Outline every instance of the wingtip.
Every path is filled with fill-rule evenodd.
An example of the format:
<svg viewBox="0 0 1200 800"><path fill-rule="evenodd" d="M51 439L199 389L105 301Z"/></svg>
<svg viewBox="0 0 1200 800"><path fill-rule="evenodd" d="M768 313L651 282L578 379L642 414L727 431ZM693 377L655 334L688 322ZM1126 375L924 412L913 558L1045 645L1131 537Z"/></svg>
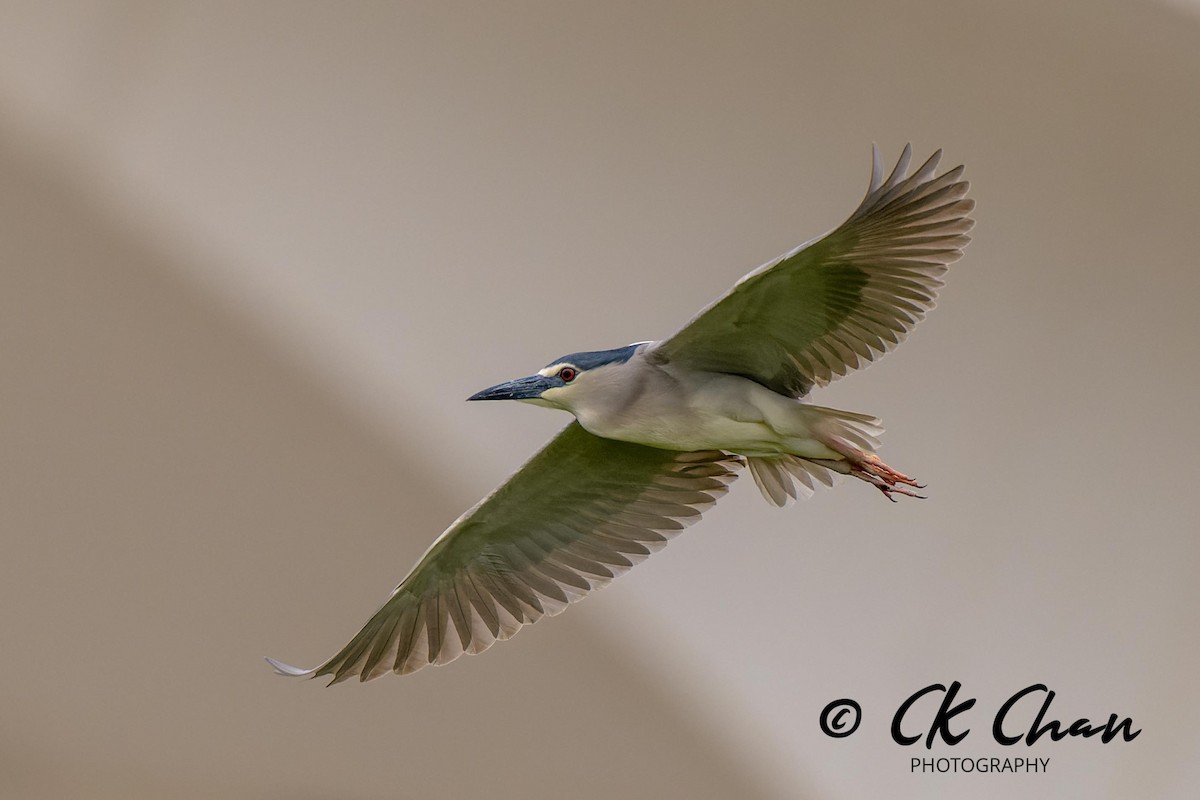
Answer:
<svg viewBox="0 0 1200 800"><path fill-rule="evenodd" d="M890 187L902 180L907 176L912 157L913 150L911 142L905 144L901 154L891 174L884 183Z"/></svg>
<svg viewBox="0 0 1200 800"><path fill-rule="evenodd" d="M868 196L876 190L882 183L884 170L881 153L877 143L872 141L872 171L869 186L867 193Z"/></svg>
<svg viewBox="0 0 1200 800"><path fill-rule="evenodd" d="M289 665L269 657L264 657L265 660L275 671L279 675L291 677L302 677L311 676L313 670L300 668Z"/></svg>

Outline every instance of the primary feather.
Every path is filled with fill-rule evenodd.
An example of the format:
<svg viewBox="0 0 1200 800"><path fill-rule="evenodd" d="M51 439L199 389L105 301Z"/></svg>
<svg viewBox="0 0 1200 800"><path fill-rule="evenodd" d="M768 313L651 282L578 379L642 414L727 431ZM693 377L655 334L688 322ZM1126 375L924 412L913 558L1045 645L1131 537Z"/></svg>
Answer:
<svg viewBox="0 0 1200 800"><path fill-rule="evenodd" d="M974 221L968 216L975 202L965 197L970 184L962 179L962 165L935 177L942 151L935 152L911 177L906 175L912 148L907 145L895 168L885 181L877 148L868 192L857 210L833 232L802 245L744 276L729 293L702 311L673 336L653 346L648 357L705 371L746 376L781 394L800 397L893 349L934 305L947 265L960 258Z"/></svg>
<svg viewBox="0 0 1200 800"><path fill-rule="evenodd" d="M466 653L478 653L545 615L554 615L589 592L604 585L662 546L725 493L742 459L722 452L677 452L596 437L574 421L513 476L443 533L365 626L339 653L318 667L306 671L271 660L278 672L302 676L331 676L333 684L355 676L365 681L392 670L405 675L431 664L445 664Z"/></svg>

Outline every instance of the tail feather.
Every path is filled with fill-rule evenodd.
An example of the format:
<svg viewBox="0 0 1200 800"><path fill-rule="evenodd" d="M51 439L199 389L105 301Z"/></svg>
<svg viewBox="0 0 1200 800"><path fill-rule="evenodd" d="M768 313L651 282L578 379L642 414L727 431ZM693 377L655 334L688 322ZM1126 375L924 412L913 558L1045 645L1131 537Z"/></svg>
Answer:
<svg viewBox="0 0 1200 800"><path fill-rule="evenodd" d="M815 493L815 481L831 488L834 483L834 462L819 463L789 455L770 457L748 457L747 461L750 473L765 499L777 507L784 507L789 501L808 498Z"/></svg>
<svg viewBox="0 0 1200 800"><path fill-rule="evenodd" d="M848 441L868 453L874 453L880 446L879 438L884 430L881 421L874 416L817 406L806 406L807 410L820 413L822 420L826 422L826 431Z"/></svg>
<svg viewBox="0 0 1200 800"><path fill-rule="evenodd" d="M748 468L765 500L778 507L784 506L790 501L809 497L814 493L817 482L832 488L837 475L852 474L850 461L835 459L809 459L787 454L747 457ZM884 430L879 420L873 416L805 404L803 408L810 429L819 430L823 436L835 437L868 455L874 455L879 446L879 437Z"/></svg>
<svg viewBox="0 0 1200 800"><path fill-rule="evenodd" d="M827 487L833 487L835 480L835 473L828 465L809 460L793 457L789 457L784 463L784 467L799 480L811 487L811 480L814 478Z"/></svg>
<svg viewBox="0 0 1200 800"><path fill-rule="evenodd" d="M791 456L780 458L762 458L752 457L747 459L750 473L763 496L769 502L778 507L784 507L789 500L797 500L797 491L795 482L787 471L781 468L780 462ZM812 494L811 486L806 487L802 486L802 491L807 487L806 497Z"/></svg>

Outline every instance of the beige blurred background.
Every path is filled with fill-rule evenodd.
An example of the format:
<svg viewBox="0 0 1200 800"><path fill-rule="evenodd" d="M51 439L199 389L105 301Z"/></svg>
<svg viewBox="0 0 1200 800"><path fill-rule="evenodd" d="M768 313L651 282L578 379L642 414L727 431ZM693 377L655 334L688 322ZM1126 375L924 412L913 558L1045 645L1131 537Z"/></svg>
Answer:
<svg viewBox="0 0 1200 800"><path fill-rule="evenodd" d="M1200 8L1187 2L478 3L374 4L83 2L59 5L6 1L0 19L0 798L788 797L1195 797L1200 781L1197 392L1200 223ZM865 485L843 485L783 512L766 506L748 480L670 548L592 599L480 656L412 676L333 688L275 678L260 656L313 665L352 635L438 532L542 444L566 418L515 404L464 405L472 390L531 371L561 353L665 336L751 267L838 223L861 199L873 140L891 161L909 139L920 156L944 146L950 166L965 161L978 204L976 240L951 275L940 307L895 355L815 396L819 402L882 416L888 461L929 481L932 500L891 505ZM917 688L956 680L978 701L967 740L932 755L1050 757L1047 775L916 775L887 731L892 711ZM1058 718L1131 716L1144 733L1130 744L1077 739L1004 749L989 738L990 714L1009 694L1039 681L1055 689ZM830 740L816 726L822 705L844 695L860 701L865 719L853 738Z"/></svg>

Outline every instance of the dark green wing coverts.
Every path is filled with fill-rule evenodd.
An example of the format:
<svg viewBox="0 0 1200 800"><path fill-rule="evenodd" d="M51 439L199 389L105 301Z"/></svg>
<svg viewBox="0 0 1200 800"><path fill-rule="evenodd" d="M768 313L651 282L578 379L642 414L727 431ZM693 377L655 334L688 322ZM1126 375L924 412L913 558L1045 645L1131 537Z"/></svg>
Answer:
<svg viewBox="0 0 1200 800"><path fill-rule="evenodd" d="M444 664L465 653L478 653L545 615L554 615L589 592L604 585L665 544L668 539L694 521L728 489L741 458L716 451L682 453L598 438L574 421L511 478L448 528L362 629L338 654L314 670L302 670L271 661L284 674L332 677L334 683L356 676L365 681L389 671L408 674L430 664Z"/></svg>
<svg viewBox="0 0 1200 800"><path fill-rule="evenodd" d="M912 152L907 145L896 167L885 181L876 148L870 187L861 205L843 225L746 275L729 293L701 312L672 337L654 345L648 355L661 362L673 362L704 371L737 374L753 379L781 394L798 397L868 363L897 345L934 304L947 265L960 258L974 221L968 216L975 202L964 197L970 185L962 179L962 165L935 178L940 149L910 177L905 178Z"/></svg>

